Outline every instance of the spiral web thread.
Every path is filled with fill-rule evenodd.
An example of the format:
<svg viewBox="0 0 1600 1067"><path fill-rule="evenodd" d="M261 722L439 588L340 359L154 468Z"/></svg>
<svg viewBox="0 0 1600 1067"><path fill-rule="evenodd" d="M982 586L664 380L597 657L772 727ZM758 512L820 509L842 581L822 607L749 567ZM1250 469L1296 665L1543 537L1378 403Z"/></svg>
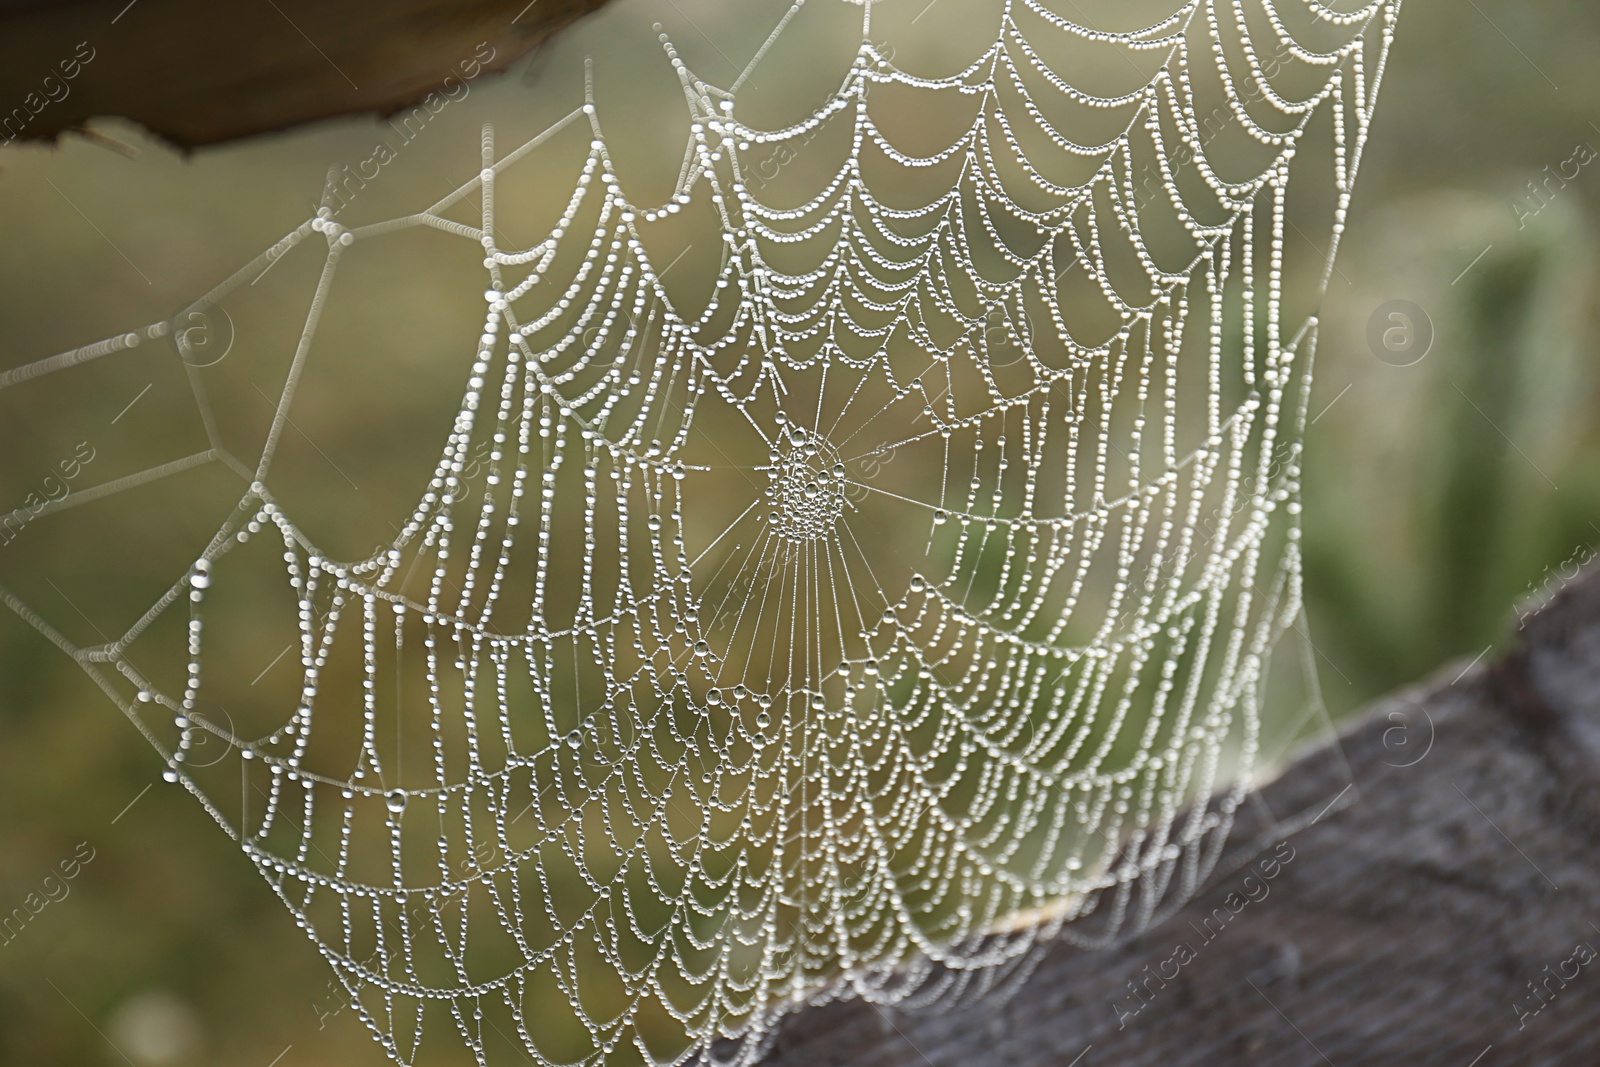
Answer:
<svg viewBox="0 0 1600 1067"><path fill-rule="evenodd" d="M1103 940L1191 893L1214 861L1259 745L1258 711L1270 647L1299 612L1298 465L1316 324L1282 321L1290 164L1319 113L1332 133L1332 246L1337 246L1399 0L1341 13L1322 3L1195 2L1130 32L1098 32L1033 0L1006 0L989 49L959 74L929 79L899 69L874 35L867 3L854 64L820 110L779 129L746 125L732 91L706 84L664 43L695 121L675 196L653 208L631 204L616 178L594 100L503 158L485 127L481 173L425 212L350 229L325 209L206 297L213 302L319 235L327 258L268 439L253 474L218 447L205 456L250 478L239 507L184 577L121 639L79 649L9 592L6 603L89 669L258 867L327 960L390 1057L409 1064L465 1046L479 1062L755 1061L784 1010L847 993L911 1006L979 992L1021 974L1052 937ZM396 538L370 558L344 563L321 554L272 494L271 463L340 258L393 231L422 226L481 244L488 281L476 364L434 475ZM239 737L205 713L206 606L237 558L265 545L298 603L299 692L270 734ZM550 139L588 124L593 137L569 204L548 237L523 250L498 245L496 183ZM703 208L723 241L721 272L702 310L672 293L641 235L652 223ZM873 105L889 89L972 120L935 152L896 149ZM781 207L758 162L834 135L848 146L825 181ZM203 736L222 738L267 802L232 812L204 786L191 753ZM1117 95L1093 96L1046 60L1058 42L1125 59L1142 81ZM153 621L188 604L188 670L162 682L134 664ZM1217 111L1258 150L1248 174L1224 177L1198 85L1203 66L1218 84ZM9 372L6 387L167 335L160 324ZM403 719L428 745L427 769L404 776L384 752ZM321 690L340 654L359 660L360 693ZM1113 120L1109 135L1073 140L1061 115ZM404 701L386 680L408 670L423 682ZM756 58L781 52L795 5ZM447 216L477 198L479 226ZM166 712L175 742L146 719Z"/></svg>

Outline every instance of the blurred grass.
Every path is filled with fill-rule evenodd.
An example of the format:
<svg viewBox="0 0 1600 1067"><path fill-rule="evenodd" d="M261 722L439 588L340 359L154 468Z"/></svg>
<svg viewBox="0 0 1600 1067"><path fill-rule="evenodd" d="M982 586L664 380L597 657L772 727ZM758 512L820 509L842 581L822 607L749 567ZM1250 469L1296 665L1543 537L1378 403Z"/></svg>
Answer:
<svg viewBox="0 0 1600 1067"><path fill-rule="evenodd" d="M1454 658L1473 657L1504 636L1515 605L1600 541L1600 411L1596 403L1594 218L1600 199L1600 168L1586 168L1522 229L1511 201L1581 142L1600 143L1599 11L1581 4L1484 0L1473 11L1439 0L1408 0L1340 264L1325 305L1305 481L1308 612L1327 704L1341 714ZM140 1063L359 1064L381 1059L285 911L186 793L160 787L151 752L72 663L7 614L0 640L0 910L18 906L82 840L96 850L66 895L0 948L0 1064L124 1062L96 1027ZM371 121L348 121L205 153L189 160L119 130L140 152L133 160L76 140L56 149L0 150L0 311L7 367L173 313L304 218L314 206L328 164L364 160L382 131ZM147 586L182 566L214 524L209 501L236 492L228 478L196 472L154 494L143 518L118 512L124 553L96 553L105 522L83 511L57 526L31 529L0 551L0 577L93 639L93 617L153 598ZM85 367L73 386L73 412L6 399L0 433L3 499L19 503L49 467L87 438L99 452L90 480L145 466L141 440L204 447L181 373L151 350ZM647 34L615 35L617 20L663 17L625 3L550 52L534 77L485 82L448 110L351 207L352 218L397 215L453 186L476 151L479 123L492 118L506 143L531 136L577 103L585 49L618 66L659 69ZM430 338L459 335L458 309L380 267L369 284L412 313L391 344L392 365L351 371L340 387L386 389L403 409L407 394L455 382L458 368L427 364ZM1411 368L1383 364L1366 348L1366 320L1382 302L1405 298L1422 305L1436 328L1430 355ZM688 7L716 43L668 23L705 69L753 50L763 23L717 18L711 3ZM342 410L307 415L310 436L335 438L340 456L381 447L372 429ZM617 133L642 161L682 134L638 124ZM248 375L234 383L239 420L262 418ZM288 262L261 283L309 292ZM284 339L253 330L263 360L281 356ZM140 1035L152 1030L188 1038L164 1050ZM307 477L338 478L307 451Z"/></svg>

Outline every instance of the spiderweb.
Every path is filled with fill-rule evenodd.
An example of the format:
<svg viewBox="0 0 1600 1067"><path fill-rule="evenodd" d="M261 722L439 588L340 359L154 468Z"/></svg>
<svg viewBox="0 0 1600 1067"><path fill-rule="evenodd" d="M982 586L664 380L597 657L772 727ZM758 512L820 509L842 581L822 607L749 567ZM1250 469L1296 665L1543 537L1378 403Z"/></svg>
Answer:
<svg viewBox="0 0 1600 1067"><path fill-rule="evenodd" d="M346 227L328 206L195 305L214 306L280 258L315 247L325 261L270 429L253 469L221 447L177 464L219 462L250 481L237 507L187 573L120 638L79 648L10 592L6 603L84 665L255 864L320 951L391 1058L416 1064L466 1048L481 1062L756 1061L776 1020L794 1004L848 994L912 1005L977 993L1024 973L1041 946L1060 934L1100 942L1189 894L1214 862L1260 745L1258 713L1270 649L1299 612L1298 465L1317 322L1289 317L1285 284L1291 175L1332 229L1315 262L1326 285L1399 3L1198 1L1105 31L1035 0L964 6L991 34L977 59L947 76L900 68L892 42L923 15L867 2L834 91L801 119L760 123L741 106L751 74L780 59L803 3L790 9L740 79L723 88L700 78L661 37L693 123L675 191L664 203L635 204L619 181L594 97L536 139L502 155L486 126L479 173L427 210L384 223ZM417 227L482 246L485 287L475 362L435 470L393 540L360 560L331 559L274 493L273 463L342 258ZM230 582L267 571L293 594L295 684L250 732L217 714L207 615ZM567 206L543 240L507 248L496 230L497 188L563 134L589 138ZM651 235L682 217L721 244L711 285L672 287ZM175 334L165 322L6 372L4 388ZM147 649L184 612L182 668L161 672ZM1332 146L1312 177L1295 157L1318 129ZM195 756L207 739L224 741L228 759ZM144 475L79 495L132 491Z"/></svg>

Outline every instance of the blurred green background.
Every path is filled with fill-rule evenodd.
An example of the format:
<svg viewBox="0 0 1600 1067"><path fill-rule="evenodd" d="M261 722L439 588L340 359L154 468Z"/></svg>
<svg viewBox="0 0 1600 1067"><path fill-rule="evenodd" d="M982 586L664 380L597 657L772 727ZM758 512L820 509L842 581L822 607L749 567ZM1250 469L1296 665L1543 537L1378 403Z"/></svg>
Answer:
<svg viewBox="0 0 1600 1067"><path fill-rule="evenodd" d="M1335 717L1451 661L1478 657L1514 626L1516 606L1540 595L1600 545L1600 416L1596 401L1596 213L1600 208L1600 147L1600 8L1575 2L1407 0L1344 246L1324 307L1306 477L1307 610L1325 699ZM280 904L188 794L162 787L152 751L73 664L7 611L0 625L0 911L16 906L64 862L92 854L56 901L0 950L0 1064L272 1064L357 1064L383 1061ZM171 315L311 214L329 166L364 161L387 129L363 118L183 156L112 122L102 128L131 152L74 139L57 148L0 148L0 370ZM623 0L511 74L483 81L438 115L358 202L361 219L400 215L444 193L474 167L481 122L493 120L505 145L529 138L581 101L583 55L594 53L598 70L660 71L648 24L658 19L706 74L723 78L758 45L773 8ZM90 485L205 447L182 371L155 345L35 388L0 393L0 508L18 507L82 441L94 451L81 476ZM126 603L148 603L194 554L193 537L215 528L214 498L237 493L231 474L207 469L159 484L133 508L69 512L0 548L0 581L86 634ZM352 362L337 387L383 398L386 419L439 388L453 394L460 368L420 364L407 353L460 340L479 304L429 287L426 251L411 250L370 268L392 322L422 340L384 363ZM304 448L307 476L380 493L387 446L369 410L310 405L305 436L352 460L335 473ZM239 334L267 363L234 357L239 376L219 400L224 432L252 433L266 415L296 323ZM1378 358L1368 343L1369 320L1396 299L1417 305L1431 323L1432 347L1412 366ZM670 151L680 132L606 117L634 158ZM316 265L287 262L267 277L284 292L309 293Z"/></svg>

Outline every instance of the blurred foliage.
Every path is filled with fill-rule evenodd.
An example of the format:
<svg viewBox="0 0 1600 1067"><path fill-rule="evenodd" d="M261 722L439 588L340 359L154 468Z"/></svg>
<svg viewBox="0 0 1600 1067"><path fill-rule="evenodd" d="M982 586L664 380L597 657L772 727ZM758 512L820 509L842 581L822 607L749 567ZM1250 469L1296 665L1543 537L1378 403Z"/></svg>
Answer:
<svg viewBox="0 0 1600 1067"><path fill-rule="evenodd" d="M1515 611L1600 545L1600 418L1597 414L1595 219L1600 197L1600 165L1551 182L1580 144L1600 144L1600 8L1574 2L1408 0L1338 268L1325 302L1307 453L1306 529L1308 616L1326 702L1337 715L1453 661L1468 661L1505 635ZM46 892L60 896L0 949L0 1064L348 1064L381 1062L376 1049L281 906L187 794L162 787L150 750L67 658L6 612L0 632L0 910ZM105 130L137 149L133 159L82 139L51 149L0 149L0 311L7 368L172 313L298 223L313 208L328 165L367 160L383 127L354 119L183 158L112 123ZM722 18L711 0L663 9L624 0L517 73L477 87L423 131L393 173L360 193L361 218L395 216L454 186L488 119L508 142L530 137L577 103L585 52L614 69L660 70L645 25L659 17L709 73L754 50L769 21ZM212 474L157 488L139 512L71 512L0 549L1 579L90 635L99 612L153 599L149 586L183 565L215 516L192 502ZM140 454L141 440L202 441L181 370L152 351L85 367L73 387L76 419L7 397L0 429L0 489L17 503L94 429L88 484L134 471L173 454ZM432 291L404 267L431 253L421 248L373 269L368 285L396 314L383 344L394 361L345 367L338 385L382 395L389 418L458 373L413 359L431 339L458 335L469 305ZM370 424L340 409L296 415L331 452L359 457L345 476L375 493L389 444ZM1379 360L1367 346L1368 317L1395 298L1416 302L1433 322L1433 346L1422 361L1402 368ZM250 433L282 367L239 360L233 374L230 432ZM619 141L639 160L676 150L682 134L621 118ZM286 263L269 282L305 294L310 285ZM254 342L279 352L297 328L292 321ZM94 854L68 882L58 876L83 841ZM337 478L302 446L308 477ZM108 527L124 551L103 551Z"/></svg>

